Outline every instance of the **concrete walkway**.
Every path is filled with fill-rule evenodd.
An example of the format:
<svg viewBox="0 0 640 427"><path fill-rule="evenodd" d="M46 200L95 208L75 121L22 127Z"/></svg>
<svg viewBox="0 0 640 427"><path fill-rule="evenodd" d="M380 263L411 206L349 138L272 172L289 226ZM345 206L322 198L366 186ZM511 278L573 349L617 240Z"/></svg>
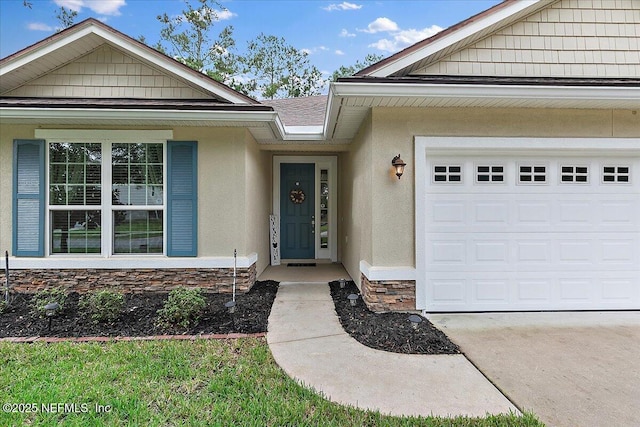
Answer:
<svg viewBox="0 0 640 427"><path fill-rule="evenodd" d="M325 283L281 283L269 320L267 339L275 360L289 376L321 393L334 402L394 415L453 416L461 415L482 416L512 411L518 413L517 409L462 355L408 355L384 352L365 347L345 333L338 320L326 281Z"/></svg>

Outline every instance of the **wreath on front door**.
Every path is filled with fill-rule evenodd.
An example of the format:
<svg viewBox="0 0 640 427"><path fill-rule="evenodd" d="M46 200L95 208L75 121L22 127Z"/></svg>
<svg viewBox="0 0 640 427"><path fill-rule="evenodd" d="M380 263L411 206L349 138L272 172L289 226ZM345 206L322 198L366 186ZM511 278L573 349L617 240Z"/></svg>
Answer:
<svg viewBox="0 0 640 427"><path fill-rule="evenodd" d="M289 194L289 197L291 201L295 204L301 204L304 202L305 198L305 193L300 189L292 189Z"/></svg>

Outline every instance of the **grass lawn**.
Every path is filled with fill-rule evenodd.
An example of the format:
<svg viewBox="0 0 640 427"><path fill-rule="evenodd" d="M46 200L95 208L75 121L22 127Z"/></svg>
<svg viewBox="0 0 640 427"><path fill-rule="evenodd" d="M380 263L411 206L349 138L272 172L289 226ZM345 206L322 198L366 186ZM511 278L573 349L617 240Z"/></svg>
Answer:
<svg viewBox="0 0 640 427"><path fill-rule="evenodd" d="M69 343L45 344L18 344L0 343L0 403L4 404L0 417L0 426L43 425L90 426L192 426L214 425L219 426L439 426L542 426L533 416L492 416L481 419L397 418L345 407L331 403L287 377L274 362L266 342L262 338L233 340L163 341L73 344ZM37 410L37 413L6 413L6 404L29 404L8 409ZM96 405L102 405L102 412L96 412ZM72 405L65 408L57 403Z"/></svg>

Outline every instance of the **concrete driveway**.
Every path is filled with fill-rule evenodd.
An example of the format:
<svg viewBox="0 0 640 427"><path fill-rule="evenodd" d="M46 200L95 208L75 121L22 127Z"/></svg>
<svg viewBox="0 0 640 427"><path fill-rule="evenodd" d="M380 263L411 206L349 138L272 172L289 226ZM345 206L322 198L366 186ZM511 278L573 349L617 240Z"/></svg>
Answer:
<svg viewBox="0 0 640 427"><path fill-rule="evenodd" d="M429 319L459 345L464 353L519 409L532 412L549 426L571 427L582 426L640 426L640 311L628 312L497 313L479 314L431 315Z"/></svg>

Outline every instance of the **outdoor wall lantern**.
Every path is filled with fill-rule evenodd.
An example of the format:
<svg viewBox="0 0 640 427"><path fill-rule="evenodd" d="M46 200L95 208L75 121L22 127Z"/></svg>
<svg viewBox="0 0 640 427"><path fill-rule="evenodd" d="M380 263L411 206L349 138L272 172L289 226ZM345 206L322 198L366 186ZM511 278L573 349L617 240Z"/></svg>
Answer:
<svg viewBox="0 0 640 427"><path fill-rule="evenodd" d="M404 172L404 171L406 164L400 157L400 153L392 159L392 164L395 169L395 174L397 175L398 179L400 179Z"/></svg>
<svg viewBox="0 0 640 427"><path fill-rule="evenodd" d="M351 306L354 307L355 307L358 297L358 295L352 293L347 296L347 298L349 301Z"/></svg>
<svg viewBox="0 0 640 427"><path fill-rule="evenodd" d="M60 306L57 302L47 304L44 308L46 317L48 318L48 330L51 331L52 318L56 313Z"/></svg>
<svg viewBox="0 0 640 427"><path fill-rule="evenodd" d="M418 315L413 314L409 316L409 320L411 323L414 330L418 328L419 324L423 321L423 318L422 317Z"/></svg>

